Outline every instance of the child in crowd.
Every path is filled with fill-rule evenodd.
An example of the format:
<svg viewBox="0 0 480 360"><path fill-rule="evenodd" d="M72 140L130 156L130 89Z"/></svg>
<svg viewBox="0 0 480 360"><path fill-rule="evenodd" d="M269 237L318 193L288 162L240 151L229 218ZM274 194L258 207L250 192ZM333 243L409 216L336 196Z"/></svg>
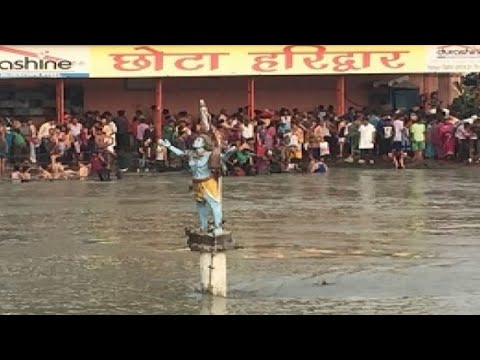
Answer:
<svg viewBox="0 0 480 360"><path fill-rule="evenodd" d="M398 146L392 149L392 153L388 155L392 158L395 169L405 169L404 159L406 155L402 148Z"/></svg>

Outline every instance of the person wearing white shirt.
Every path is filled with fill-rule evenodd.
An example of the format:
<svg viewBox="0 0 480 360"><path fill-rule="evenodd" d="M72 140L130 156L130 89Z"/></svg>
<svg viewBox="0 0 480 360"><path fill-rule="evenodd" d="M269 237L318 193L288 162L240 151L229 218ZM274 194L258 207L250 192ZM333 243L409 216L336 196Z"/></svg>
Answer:
<svg viewBox="0 0 480 360"><path fill-rule="evenodd" d="M108 149L109 149L109 151L113 153L115 148L117 144L116 140L117 128L117 127L114 121L110 118L108 121L107 126L111 127L110 128L110 132L111 144Z"/></svg>
<svg viewBox="0 0 480 360"><path fill-rule="evenodd" d="M142 118L141 121L142 122L138 125L137 130L136 138L141 147L143 143L143 141L145 130L149 128L149 126L144 118Z"/></svg>
<svg viewBox="0 0 480 360"><path fill-rule="evenodd" d="M49 138L50 134L50 129L55 128L55 121L53 120L49 120L41 125L37 134L39 139L41 140L45 138Z"/></svg>
<svg viewBox="0 0 480 360"><path fill-rule="evenodd" d="M393 122L393 138L392 149L394 152L397 151L402 151L402 142L405 130L403 120L397 115L395 120Z"/></svg>
<svg viewBox="0 0 480 360"><path fill-rule="evenodd" d="M73 136L76 138L80 135L83 127L81 123L79 123L77 118L73 116L72 121L69 125L70 130Z"/></svg>
<svg viewBox="0 0 480 360"><path fill-rule="evenodd" d="M360 138L359 145L359 149L361 153L361 158L359 163L365 163L365 159L369 160L370 164L374 163L372 156L375 143L375 139L376 131L375 127L369 122L368 118L365 117L362 122L359 128Z"/></svg>
<svg viewBox="0 0 480 360"><path fill-rule="evenodd" d="M36 164L36 148L40 145L38 140L36 127L32 120L30 120L32 119L28 120L28 125L30 133L30 139L29 143L30 149L30 160L32 164Z"/></svg>
<svg viewBox="0 0 480 360"><path fill-rule="evenodd" d="M75 153L76 153L78 157L81 151L80 146L79 137L82 131L83 126L82 125L78 120L76 117L73 117L70 124L68 126L72 135L73 135L74 140L74 144L73 142Z"/></svg>
<svg viewBox="0 0 480 360"><path fill-rule="evenodd" d="M319 143L320 155L321 157L325 157L330 155L330 151L329 144L324 138L321 138Z"/></svg>
<svg viewBox="0 0 480 360"><path fill-rule="evenodd" d="M254 138L254 126L250 121L246 120L241 125L241 129L242 137L245 141L246 140Z"/></svg>

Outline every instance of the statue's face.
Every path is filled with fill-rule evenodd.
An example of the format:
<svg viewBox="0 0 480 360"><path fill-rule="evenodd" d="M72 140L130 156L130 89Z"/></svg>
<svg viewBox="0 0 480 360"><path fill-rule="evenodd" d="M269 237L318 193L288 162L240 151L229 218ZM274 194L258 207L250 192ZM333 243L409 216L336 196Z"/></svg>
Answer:
<svg viewBox="0 0 480 360"><path fill-rule="evenodd" d="M193 144L193 148L198 150L204 148L205 144L205 140L201 137L197 137L199 138L196 138Z"/></svg>

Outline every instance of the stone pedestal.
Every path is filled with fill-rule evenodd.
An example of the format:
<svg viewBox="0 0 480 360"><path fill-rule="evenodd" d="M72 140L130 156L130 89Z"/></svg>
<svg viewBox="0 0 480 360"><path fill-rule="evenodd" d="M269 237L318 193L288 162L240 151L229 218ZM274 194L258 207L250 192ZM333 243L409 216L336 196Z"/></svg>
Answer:
<svg viewBox="0 0 480 360"><path fill-rule="evenodd" d="M227 297L227 274L226 251L235 249L236 246L231 232L225 231L220 235L216 236L212 233L206 233L196 229L186 229L185 232L187 236L187 244L191 251L200 252L200 267L201 289L204 293L223 298Z"/></svg>

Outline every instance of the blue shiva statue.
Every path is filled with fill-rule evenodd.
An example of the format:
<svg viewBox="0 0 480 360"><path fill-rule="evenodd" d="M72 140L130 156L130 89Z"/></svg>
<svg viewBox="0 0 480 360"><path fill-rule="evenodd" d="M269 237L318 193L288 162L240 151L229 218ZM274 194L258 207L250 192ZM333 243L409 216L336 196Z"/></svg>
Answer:
<svg viewBox="0 0 480 360"><path fill-rule="evenodd" d="M159 143L164 146L178 156L188 156L189 160L189 165L192 176L193 187L200 223L200 228L202 232L208 232L208 221L211 209L213 219L214 227L213 235L218 236L223 233L222 222L222 205L220 183L221 172L216 174L214 172L221 169L222 164L235 149L235 147L230 148L225 154L221 154L218 148L212 151L206 148L209 142L208 136L201 135L194 140L193 149L184 151L175 147L167 140L159 140Z"/></svg>

